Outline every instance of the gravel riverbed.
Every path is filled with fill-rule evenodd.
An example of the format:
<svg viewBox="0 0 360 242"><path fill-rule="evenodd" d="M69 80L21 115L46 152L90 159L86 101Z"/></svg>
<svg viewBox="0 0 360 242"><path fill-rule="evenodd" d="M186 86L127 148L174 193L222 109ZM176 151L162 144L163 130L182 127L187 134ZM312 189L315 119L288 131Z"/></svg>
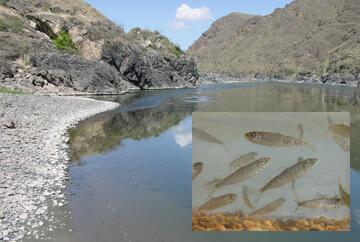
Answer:
<svg viewBox="0 0 360 242"><path fill-rule="evenodd" d="M47 239L43 231L50 230L48 220L52 218L49 213L49 202L51 207L66 207L65 188L69 180L68 170L69 154L68 156L69 140L68 129L74 126L80 121L101 112L107 111L118 107L117 103L107 102L77 97L55 97L28 95L20 95L0 93L0 228L0 240L19 241L31 238L38 238Z"/></svg>

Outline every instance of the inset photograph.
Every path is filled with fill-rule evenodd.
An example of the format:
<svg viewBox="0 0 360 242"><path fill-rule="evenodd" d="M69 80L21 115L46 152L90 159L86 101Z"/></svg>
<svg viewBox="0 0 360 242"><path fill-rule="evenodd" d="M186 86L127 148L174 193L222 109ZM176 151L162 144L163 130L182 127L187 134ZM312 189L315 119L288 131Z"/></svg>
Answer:
<svg viewBox="0 0 360 242"><path fill-rule="evenodd" d="M286 112L282 113L270 112L194 112L192 118L192 231L350 231L350 114L346 112L327 113L323 112Z"/></svg>

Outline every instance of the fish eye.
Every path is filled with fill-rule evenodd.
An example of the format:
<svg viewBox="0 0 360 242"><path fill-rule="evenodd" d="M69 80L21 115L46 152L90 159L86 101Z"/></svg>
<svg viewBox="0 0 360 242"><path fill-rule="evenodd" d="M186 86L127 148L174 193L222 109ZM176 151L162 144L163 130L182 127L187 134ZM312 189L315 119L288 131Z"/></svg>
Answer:
<svg viewBox="0 0 360 242"><path fill-rule="evenodd" d="M254 139L255 135L254 133L250 133L249 135L252 139L253 137Z"/></svg>

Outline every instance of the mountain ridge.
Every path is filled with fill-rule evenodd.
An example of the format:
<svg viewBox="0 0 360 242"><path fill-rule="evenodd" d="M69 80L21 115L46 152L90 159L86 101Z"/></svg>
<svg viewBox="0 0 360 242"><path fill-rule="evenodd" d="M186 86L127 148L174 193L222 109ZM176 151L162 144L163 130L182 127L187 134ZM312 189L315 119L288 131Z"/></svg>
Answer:
<svg viewBox="0 0 360 242"><path fill-rule="evenodd" d="M281 9L275 9L273 13L265 16L252 16L246 20L233 13L219 19L197 40L189 48L187 53L193 57L198 66L199 71L204 72L241 75L246 76L256 76L263 75L270 76L291 77L303 72L309 72L318 75L338 73L342 74L347 73L356 74L360 73L360 2L356 0L317 0L313 1L307 0L296 0ZM209 37L208 33L216 32L216 27L219 23L225 26L221 34ZM239 24L230 24L236 20Z"/></svg>

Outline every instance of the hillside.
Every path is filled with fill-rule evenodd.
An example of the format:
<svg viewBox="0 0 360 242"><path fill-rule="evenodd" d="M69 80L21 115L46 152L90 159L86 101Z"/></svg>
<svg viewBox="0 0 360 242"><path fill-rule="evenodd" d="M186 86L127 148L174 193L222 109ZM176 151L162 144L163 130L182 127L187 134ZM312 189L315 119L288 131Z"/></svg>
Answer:
<svg viewBox="0 0 360 242"><path fill-rule="evenodd" d="M146 89L157 88L190 87L195 86L198 75L194 61L190 58L164 36L157 32L136 28L127 33L119 26L115 24L85 2L81 0L0 0L0 81L0 87L38 93L58 93L62 94L83 93L103 94L120 93L135 88Z"/></svg>
<svg viewBox="0 0 360 242"><path fill-rule="evenodd" d="M296 0L282 9L276 9L272 14L265 16L246 16L237 13L233 13L218 20L197 40L188 48L188 54L194 58L201 72L235 74L258 76L262 75L284 77L294 76L300 72L309 72L319 75L337 73L351 73L356 74L360 73L360 1L356 0Z"/></svg>

